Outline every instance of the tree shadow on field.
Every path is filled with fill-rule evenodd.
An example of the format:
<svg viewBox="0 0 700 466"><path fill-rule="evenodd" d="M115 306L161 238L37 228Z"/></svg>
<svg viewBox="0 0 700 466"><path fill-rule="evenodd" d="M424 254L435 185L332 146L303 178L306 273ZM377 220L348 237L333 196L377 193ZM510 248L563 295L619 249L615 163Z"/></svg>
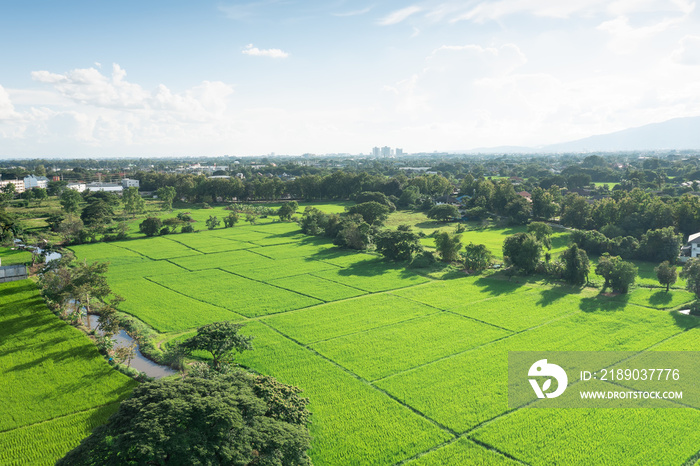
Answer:
<svg viewBox="0 0 700 466"><path fill-rule="evenodd" d="M629 293L612 296L606 296L602 294L599 294L593 297L583 298L580 302L579 308L584 312L615 311L620 311L625 309L629 301Z"/></svg>
<svg viewBox="0 0 700 466"><path fill-rule="evenodd" d="M496 296L515 292L520 288L526 284L521 281L509 281L497 278L492 278L490 277L481 277L474 282L474 285L481 288L483 292Z"/></svg>
<svg viewBox="0 0 700 466"><path fill-rule="evenodd" d="M671 303L673 297L671 292L667 292L663 289L652 294L649 298L648 303L656 307L657 306L667 305L667 304Z"/></svg>
<svg viewBox="0 0 700 466"><path fill-rule="evenodd" d="M547 306L551 304L557 300L563 298L567 293L564 289L558 288L553 288L551 289L545 289L540 292L540 298L536 304L543 307Z"/></svg>

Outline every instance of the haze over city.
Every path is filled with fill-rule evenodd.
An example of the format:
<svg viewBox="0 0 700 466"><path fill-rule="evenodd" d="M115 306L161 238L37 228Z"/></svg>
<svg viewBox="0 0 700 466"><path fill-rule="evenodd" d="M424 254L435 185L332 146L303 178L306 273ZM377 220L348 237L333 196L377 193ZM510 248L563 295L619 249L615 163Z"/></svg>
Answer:
<svg viewBox="0 0 700 466"><path fill-rule="evenodd" d="M0 19L0 61L0 158L56 156L72 157L294 154L311 153L369 153L374 146L400 147L409 152L445 151L508 145L539 146L700 114L700 23L694 1L682 0L548 2L539 0L465 1L434 1L300 2L267 0L256 2L127 1L115 3L30 1L5 4Z"/></svg>

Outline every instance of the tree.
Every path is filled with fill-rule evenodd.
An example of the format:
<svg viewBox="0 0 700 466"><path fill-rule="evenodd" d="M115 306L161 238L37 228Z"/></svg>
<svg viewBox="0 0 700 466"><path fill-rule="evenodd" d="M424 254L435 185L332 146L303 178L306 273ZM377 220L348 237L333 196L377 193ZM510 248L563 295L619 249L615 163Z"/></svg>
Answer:
<svg viewBox="0 0 700 466"><path fill-rule="evenodd" d="M596 274L602 276L605 280L603 288L611 287L615 292L626 293L636 279L638 269L633 263L624 261L618 256L612 256L608 253L604 253L599 259L595 270Z"/></svg>
<svg viewBox="0 0 700 466"><path fill-rule="evenodd" d="M162 206L163 210L172 210L172 203L175 198L177 193L175 188L171 186L164 186L156 190L156 194L161 201L163 202Z"/></svg>
<svg viewBox="0 0 700 466"><path fill-rule="evenodd" d="M557 206L551 193L539 187L537 187L532 190L531 196L532 202L532 213L533 217L538 218L549 219L555 215L557 210Z"/></svg>
<svg viewBox="0 0 700 466"><path fill-rule="evenodd" d="M291 221L292 217L296 212L298 208L298 203L295 201L287 201L278 209L278 215L282 221Z"/></svg>
<svg viewBox="0 0 700 466"><path fill-rule="evenodd" d="M246 221L252 225L255 225L257 222L258 215L253 212L248 212L245 217Z"/></svg>
<svg viewBox="0 0 700 466"><path fill-rule="evenodd" d="M658 280L660 284L666 286L667 293L672 285L677 281L677 268L668 261L665 261L661 263L654 269Z"/></svg>
<svg viewBox="0 0 700 466"><path fill-rule="evenodd" d="M436 248L445 262L452 262L458 260L459 255L458 254L462 246L461 239L461 235L457 234L450 234L446 232L442 232L435 235L435 240Z"/></svg>
<svg viewBox="0 0 700 466"><path fill-rule="evenodd" d="M38 201L39 205L43 201L47 199L48 199L48 194L47 189L38 187L33 189L32 190L34 199Z"/></svg>
<svg viewBox="0 0 700 466"><path fill-rule="evenodd" d="M407 225L400 225L397 230L385 230L376 235L375 239L375 243L377 251L389 260L400 261L411 261L414 255L422 250L419 236L413 232Z"/></svg>
<svg viewBox="0 0 700 466"><path fill-rule="evenodd" d="M459 217L459 211L457 207L452 205L446 204L434 205L428 212L426 217L445 222L451 219Z"/></svg>
<svg viewBox="0 0 700 466"><path fill-rule="evenodd" d="M638 251L638 255L642 258L651 261L667 261L673 265L679 253L683 238L681 234L676 234L673 227L667 227L662 229L650 230L642 235Z"/></svg>
<svg viewBox="0 0 700 466"><path fill-rule="evenodd" d="M221 221L215 216L210 215L208 219L205 221L206 225L209 230L213 230L215 228L220 225Z"/></svg>
<svg viewBox="0 0 700 466"><path fill-rule="evenodd" d="M377 192L363 191L354 198L357 203L362 203L372 201L374 201L387 206L390 210L392 212L396 210L395 204L382 192Z"/></svg>
<svg viewBox="0 0 700 466"><path fill-rule="evenodd" d="M381 225L387 218L390 212L390 208L375 201L370 201L368 202L362 203L346 208L348 214L357 214L361 215L365 222L371 225Z"/></svg>
<svg viewBox="0 0 700 466"><path fill-rule="evenodd" d="M69 214L73 214L77 213L82 197L78 191L71 189L66 189L61 195L60 199L60 203L64 210Z"/></svg>
<svg viewBox="0 0 700 466"><path fill-rule="evenodd" d="M573 193L567 195L564 201L563 211L561 215L561 223L564 225L579 229L585 229L591 221L591 212L592 208L585 198Z"/></svg>
<svg viewBox="0 0 700 466"><path fill-rule="evenodd" d="M563 278L569 283L575 285L582 285L586 283L590 269L590 263L585 250L579 248L578 245L574 243L562 253L561 257L564 267Z"/></svg>
<svg viewBox="0 0 700 466"><path fill-rule="evenodd" d="M333 232L337 231L334 238L334 244L343 247L359 250L364 250L368 249L372 242L373 230L372 226L365 221L361 215L357 214L351 214L344 217L336 224L337 217L332 217L329 222L326 232L327 235L333 237Z"/></svg>
<svg viewBox="0 0 700 466"><path fill-rule="evenodd" d="M243 327L243 324L239 324L228 321L211 323L197 329L197 334L181 343L181 347L187 351L201 350L210 353L213 359L212 363L215 368L219 368L224 360L232 357L234 351L239 352L252 349L251 341L252 337L239 334L239 330Z"/></svg>
<svg viewBox="0 0 700 466"><path fill-rule="evenodd" d="M686 262L681 272L680 276L686 280L686 289L694 293L699 300L700 298L700 258L692 258Z"/></svg>
<svg viewBox="0 0 700 466"><path fill-rule="evenodd" d="M532 222L527 226L527 231L535 236L548 250L552 248L551 241L551 236L553 232L552 227L542 222Z"/></svg>
<svg viewBox="0 0 700 466"><path fill-rule="evenodd" d="M239 220L239 215L235 212L230 212L228 216L223 218L225 228L233 227Z"/></svg>
<svg viewBox="0 0 700 466"><path fill-rule="evenodd" d="M111 222L114 215L113 207L109 202L97 197L92 197L82 211L80 217L86 227L95 227L100 228Z"/></svg>
<svg viewBox="0 0 700 466"><path fill-rule="evenodd" d="M504 212L510 218L512 223L517 224L526 224L531 214L531 206L528 200L521 196L517 196L509 202L505 207Z"/></svg>
<svg viewBox="0 0 700 466"><path fill-rule="evenodd" d="M474 271L480 271L489 267L493 261L493 256L490 250L485 245L481 244L476 245L470 242L470 244L465 247L465 251L460 254L464 260L464 264L467 269Z"/></svg>
<svg viewBox="0 0 700 466"><path fill-rule="evenodd" d="M148 217L139 224L139 231L149 237L157 235L160 230L162 226L162 219L155 217Z"/></svg>
<svg viewBox="0 0 700 466"><path fill-rule="evenodd" d="M526 274L533 273L541 256L543 244L532 234L528 233L517 233L507 237L503 245L503 251L504 259L507 265L512 265Z"/></svg>
<svg viewBox="0 0 700 466"><path fill-rule="evenodd" d="M420 189L416 186L407 186L403 191L397 202L397 206L404 208L411 208L415 206L418 201L420 197Z"/></svg>
<svg viewBox="0 0 700 466"><path fill-rule="evenodd" d="M130 398L122 402L114 415L56 464L86 466L126 464L151 464L156 465L175 464L266 465L275 466L312 464L306 452L311 445L308 430L309 414L306 408L308 400L299 396L297 388L280 384L268 377L236 372L227 375L213 374L210 378L195 377L171 378L145 383L136 387Z"/></svg>
<svg viewBox="0 0 700 466"><path fill-rule="evenodd" d="M146 204L144 199L139 193L138 188L132 186L123 191L122 200L124 204L124 209L127 213L131 213L134 217L136 213L140 213L145 211Z"/></svg>

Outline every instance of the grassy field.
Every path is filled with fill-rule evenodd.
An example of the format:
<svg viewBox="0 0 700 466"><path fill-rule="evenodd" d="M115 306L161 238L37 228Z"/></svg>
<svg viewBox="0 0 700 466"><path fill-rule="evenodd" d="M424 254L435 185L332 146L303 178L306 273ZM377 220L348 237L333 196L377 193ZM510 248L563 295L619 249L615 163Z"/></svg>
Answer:
<svg viewBox="0 0 700 466"><path fill-rule="evenodd" d="M507 402L507 357L509 351L545 350L644 351L658 349L691 351L700 350L698 319L675 312L693 299L691 294L676 287L668 293L652 280L653 264L640 263L641 285L624 295L604 296L596 288L577 288L495 273L475 277L456 272L439 281L370 254L339 250L326 239L301 236L296 224L273 221L257 225L240 224L233 228L73 248L79 258L103 258L112 261L109 281L125 298L124 309L163 333L162 342L181 339L203 323L226 319L245 323L244 332L253 336L254 350L238 356L241 364L302 388L313 412L311 456L315 464L519 464L683 464L700 451L700 435L694 427L699 415L694 409L656 410L553 410L509 409ZM470 223L462 239L485 244L498 255L504 238L525 228L484 228ZM435 229L454 229L454 225L426 224L423 214L401 213L390 216L390 227L409 222L430 234ZM566 246L567 233L556 233L553 251L555 255Z"/></svg>
<svg viewBox="0 0 700 466"><path fill-rule="evenodd" d="M96 426L103 423L116 410L119 401L129 394L135 382L111 368L84 334L62 321L47 309L34 283L28 280L0 284L0 404L3 408L0 412L0 464L52 464L72 448Z"/></svg>

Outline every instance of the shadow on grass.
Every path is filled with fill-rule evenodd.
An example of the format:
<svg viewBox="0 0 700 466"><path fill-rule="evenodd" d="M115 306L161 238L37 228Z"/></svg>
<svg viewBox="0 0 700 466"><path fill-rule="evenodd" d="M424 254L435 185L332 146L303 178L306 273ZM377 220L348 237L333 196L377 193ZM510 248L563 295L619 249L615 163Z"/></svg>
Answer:
<svg viewBox="0 0 700 466"><path fill-rule="evenodd" d="M673 297L672 293L664 291L658 291L654 293L650 296L648 301L651 305L655 306L666 305L672 302Z"/></svg>
<svg viewBox="0 0 700 466"><path fill-rule="evenodd" d="M629 301L629 293L612 296L606 296L602 294L592 297L582 299L579 306L583 312L615 311L624 310Z"/></svg>
<svg viewBox="0 0 700 466"><path fill-rule="evenodd" d="M520 288L526 284L521 281L511 281L505 280L499 277L499 274L495 274L488 277L481 277L474 282L475 286L482 288L482 292L496 296L515 292Z"/></svg>
<svg viewBox="0 0 700 466"><path fill-rule="evenodd" d="M540 299L536 302L537 306L547 306L551 304L557 300L562 298L572 291L564 288L556 287L558 288L547 289L540 291Z"/></svg>

